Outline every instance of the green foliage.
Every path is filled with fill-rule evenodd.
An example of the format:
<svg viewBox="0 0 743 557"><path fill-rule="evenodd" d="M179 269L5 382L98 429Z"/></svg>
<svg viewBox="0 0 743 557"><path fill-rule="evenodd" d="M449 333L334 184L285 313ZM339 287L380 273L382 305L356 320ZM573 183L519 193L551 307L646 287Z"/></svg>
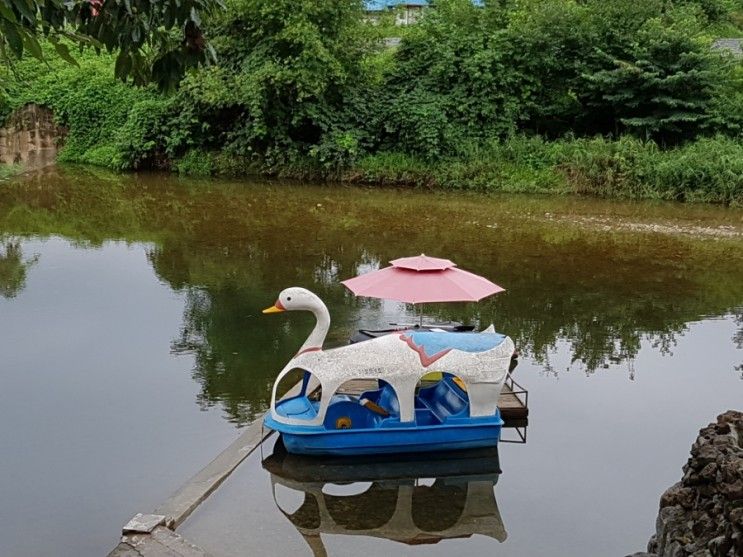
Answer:
<svg viewBox="0 0 743 557"><path fill-rule="evenodd" d="M114 166L122 169L131 168L167 168L168 164L167 154L172 152L171 148L173 140L170 136L170 118L174 109L170 98L150 97L135 101L129 110L124 124L115 135L115 143L116 155Z"/></svg>
<svg viewBox="0 0 743 557"><path fill-rule="evenodd" d="M15 73L7 75L8 79L3 79L9 94L8 109L15 109L32 102L52 109L59 124L69 129L65 145L60 155L62 160L119 166L123 164L104 160L104 151L113 156L113 150L103 148L112 145L115 137L125 123L134 101L155 92L132 88L114 78L110 71L113 58L106 56L97 56L89 53L80 56L78 66L72 66L58 59L51 62L49 66L41 66L36 61L25 60L17 64ZM88 156L90 150L97 151Z"/></svg>
<svg viewBox="0 0 743 557"><path fill-rule="evenodd" d="M558 136L570 130L582 131L587 114L583 76L591 72L598 56L595 47L601 40L600 17L591 18L589 7L570 0L541 1L532 0L521 4L520 8L511 13L506 28L508 59L526 81L523 96L523 127L536 133ZM617 36L607 40L615 45L620 40ZM600 121L593 121L592 126L602 125Z"/></svg>
<svg viewBox="0 0 743 557"><path fill-rule="evenodd" d="M685 3L674 5L658 0L637 3L633 0L600 1L590 0L580 4L569 0L553 2L534 0L515 12L509 23L509 42L513 47L513 61L530 80L530 91L526 106L528 118L525 128L553 136L573 133L582 135L631 133L643 138L652 137L662 142L672 142L692 138L707 126L718 85L728 80L732 68L716 53L711 52L699 11Z"/></svg>
<svg viewBox="0 0 743 557"><path fill-rule="evenodd" d="M649 19L636 32L637 41L628 49L623 58L611 58L612 67L586 76L588 89L594 96L589 103L594 109L611 113L615 124L646 138L655 137L664 140L675 140L696 136L707 122L715 86L720 76L729 73L721 57L711 51L709 43L695 38L699 36L699 28L695 19L684 13L673 18L668 16Z"/></svg>
<svg viewBox="0 0 743 557"><path fill-rule="evenodd" d="M524 92L524 79L508 60L506 35L501 31L488 29L489 12L477 8L468 0L440 0L418 25L408 32L395 55L395 65L386 75L378 110L383 113L383 128L379 133L383 148L399 149L431 160L454 152L465 142L506 136L514 131L520 116L521 102Z"/></svg>
<svg viewBox="0 0 743 557"><path fill-rule="evenodd" d="M729 157L737 153L734 139L743 135L743 65L709 47L716 28L734 26L739 0L612 0L501 0L476 8L470 0L438 0L417 24L399 30L386 20L372 26L364 21L361 0L231 0L224 12L214 13L204 25L220 55L220 62L186 74L176 92L167 96L150 87L134 88L112 77L122 71L121 54L95 56L89 50L78 55L79 68L62 61L53 41L40 44L47 67L25 57L10 73L0 66L0 118L29 101L49 106L69 133L61 158L122 169L170 168L184 174L235 175L258 172L273 176L342 178L373 183L411 184L488 191L571 191L630 197L654 197L740 203L737 165L726 159L710 155L696 174L689 165L703 162L702 152L717 147ZM386 47L383 39L398 34L400 46ZM174 76L158 69L166 81Z"/></svg>
<svg viewBox="0 0 743 557"><path fill-rule="evenodd" d="M741 7L739 0L675 0L675 4L687 5L695 7L706 17L709 22L718 22L730 19L730 14Z"/></svg>
<svg viewBox="0 0 743 557"><path fill-rule="evenodd" d="M743 138L743 65L738 64L731 73L729 79L718 83L711 103L707 125L709 129L719 131L733 137Z"/></svg>
<svg viewBox="0 0 743 557"><path fill-rule="evenodd" d="M656 144L627 137L617 141L608 141L601 138L562 143L555 154L555 162L566 175L574 191L611 197L654 198L670 200L711 202L743 205L743 143L723 137L706 138L682 147L661 151Z"/></svg>
<svg viewBox="0 0 743 557"><path fill-rule="evenodd" d="M209 176L214 173L215 168L213 163L211 154L197 150L190 150L176 162L175 169L180 173L195 176Z"/></svg>
<svg viewBox="0 0 743 557"><path fill-rule="evenodd" d="M312 0L244 0L231 3L227 14L214 23L214 35L219 37L217 44L224 61L220 69L206 69L187 80L181 94L183 103L197 107L201 118L210 121L209 129L202 130L201 139L203 145L223 144L230 153L245 157L260 157L268 168L310 155L311 150L326 163L334 151L343 161L352 155L353 147L344 133L355 121L356 115L347 111L347 92L358 86L363 78L361 59L368 46L368 33L361 21L361 0L339 0L335 2L316 2Z"/></svg>
<svg viewBox="0 0 743 557"><path fill-rule="evenodd" d="M360 172L348 175L347 179L365 183L395 185L414 185L489 192L560 193L568 192L613 197L722 203L743 206L743 143L725 137L705 138L681 147L663 150L654 142L641 140L627 136L615 142L601 138L546 141L540 138L522 136L472 149L465 155L431 164L419 158L393 153L381 153L364 158L359 164Z"/></svg>
<svg viewBox="0 0 743 557"><path fill-rule="evenodd" d="M743 145L738 141L722 137L704 138L680 148L663 152L658 161L647 158L635 172L634 181L645 183L647 188L659 193L663 199L725 203L743 206Z"/></svg>
<svg viewBox="0 0 743 557"><path fill-rule="evenodd" d="M214 53L207 43L201 29L201 15L222 4L219 0L176 0L163 2L150 0L30 0L0 0L0 61L10 65L27 54L40 61L46 60L42 37L52 46L57 56L74 65L78 63L72 55L69 46L70 41L80 46L116 52L115 75L122 79L133 78L134 82L144 84L154 79L164 90L178 83L188 68L214 61Z"/></svg>

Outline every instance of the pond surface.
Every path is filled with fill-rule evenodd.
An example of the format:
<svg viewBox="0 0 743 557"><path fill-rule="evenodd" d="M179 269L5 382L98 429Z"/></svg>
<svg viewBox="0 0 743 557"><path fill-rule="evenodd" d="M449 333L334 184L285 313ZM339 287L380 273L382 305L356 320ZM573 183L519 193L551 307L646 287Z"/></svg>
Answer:
<svg viewBox="0 0 743 557"><path fill-rule="evenodd" d="M462 267L491 278L508 291L480 304L426 306L428 318L494 326L512 337L523 355L515 378L531 391L528 443L500 445L499 469L455 472L413 464L393 480L355 479L346 485L325 487L270 474L257 452L185 525L182 532L218 557L258 552L343 555L364 550L394 554L622 555L643 549L653 530L660 493L677 480L696 432L726 409L743 409L743 211L712 207L523 196L479 196L268 183L184 180L165 175L116 175L72 167L0 184L0 524L0 556L103 555L115 544L122 524L135 512L150 512L265 410L274 376L305 338L313 323L310 315L261 316L284 286L308 286L326 301L334 318L328 343L343 344L354 329L414 319L413 307L351 297L338 282L403 255L423 253L452 258ZM383 527L383 517L407 500L416 531ZM469 503L483 521L461 520ZM280 503L295 520L282 515L273 496L272 480Z"/></svg>

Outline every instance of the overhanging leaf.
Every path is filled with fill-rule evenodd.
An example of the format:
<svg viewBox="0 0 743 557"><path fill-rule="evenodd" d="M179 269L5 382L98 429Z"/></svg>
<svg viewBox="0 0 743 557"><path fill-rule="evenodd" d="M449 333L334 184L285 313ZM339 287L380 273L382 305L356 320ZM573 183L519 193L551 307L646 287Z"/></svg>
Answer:
<svg viewBox="0 0 743 557"><path fill-rule="evenodd" d="M18 30L16 25L6 20L1 23L3 23L2 27L4 31L5 39L11 51L17 58L21 58L23 53L23 40Z"/></svg>
<svg viewBox="0 0 743 557"><path fill-rule="evenodd" d="M77 61L71 55L69 49L66 44L58 42L57 40L53 40L52 43L57 53L62 59L75 66L79 66Z"/></svg>

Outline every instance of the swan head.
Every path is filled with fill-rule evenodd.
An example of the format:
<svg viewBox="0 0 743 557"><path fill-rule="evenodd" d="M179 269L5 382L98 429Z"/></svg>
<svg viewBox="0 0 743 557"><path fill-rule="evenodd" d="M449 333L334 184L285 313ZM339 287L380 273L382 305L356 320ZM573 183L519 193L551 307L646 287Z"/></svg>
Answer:
<svg viewBox="0 0 743 557"><path fill-rule="evenodd" d="M284 290L280 293L277 300L273 306L263 310L264 314L276 313L287 311L310 311L314 313L327 311L326 306L318 296L306 289L298 287L292 287Z"/></svg>

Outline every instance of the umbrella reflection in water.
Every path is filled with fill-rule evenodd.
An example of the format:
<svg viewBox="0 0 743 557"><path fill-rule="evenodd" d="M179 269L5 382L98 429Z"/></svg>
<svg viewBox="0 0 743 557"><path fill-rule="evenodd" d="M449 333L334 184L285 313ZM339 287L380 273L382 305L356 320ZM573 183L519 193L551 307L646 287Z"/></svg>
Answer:
<svg viewBox="0 0 743 557"><path fill-rule="evenodd" d="M310 457L288 454L279 438L272 454L263 460L263 467L270 472L273 498L280 510L297 529L311 548L315 557L328 555L320 534L368 536L387 539L410 545L435 544L445 539L466 538L478 534L503 542L507 536L497 505L494 491L500 472L497 448L479 449L421 456L415 455L394 458L335 459ZM277 499L277 486L291 490L303 501L292 513L284 510Z"/></svg>

